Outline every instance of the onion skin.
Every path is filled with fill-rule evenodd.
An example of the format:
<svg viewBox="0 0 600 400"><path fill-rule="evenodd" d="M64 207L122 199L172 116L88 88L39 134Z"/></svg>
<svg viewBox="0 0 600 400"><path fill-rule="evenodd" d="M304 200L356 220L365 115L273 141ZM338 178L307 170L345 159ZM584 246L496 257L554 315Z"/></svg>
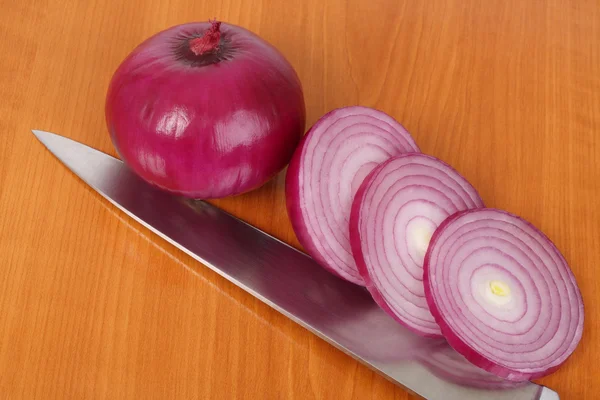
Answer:
<svg viewBox="0 0 600 400"><path fill-rule="evenodd" d="M323 233L320 226L318 234L310 231L316 227L311 227L309 214L314 212L314 207L310 205L323 199L306 198L303 194L305 187L305 157L309 147L315 145L312 140L321 140L323 134L323 129L328 130L335 124L346 123L348 118L366 118L358 125L365 126L364 132L371 137L363 142L363 147L357 153L369 159L369 165L363 164L364 170L372 170L376 165L392 156L406 152L418 152L419 148L412 137L404 127L390 116L378 110L361 106L349 106L332 110L324 115L311 127L298 146L288 168L285 187L287 211L294 231L300 243L309 255L332 274L355 284L363 286L364 282L360 276L351 253L348 222L351 210L352 194L345 199L348 203L347 209L343 207L335 210L329 210L329 214L338 212L343 220L339 226L334 227L326 226L330 233ZM377 155L373 155L367 148L370 146L377 147L373 142L383 139L389 145ZM342 238L335 238L344 249L340 254L335 252L332 247L331 238L338 233ZM335 179L331 182L325 178L325 183L352 186L349 182ZM341 259L345 269L343 270L330 259L332 255ZM327 140L340 140L342 133L332 134ZM337 149L326 148L321 151L335 154ZM346 140L351 136L346 134L342 139ZM347 130L355 129L352 124ZM331 168L332 173L336 173L335 168ZM366 125L373 125L369 130Z"/></svg>
<svg viewBox="0 0 600 400"><path fill-rule="evenodd" d="M455 350L477 366L502 378L517 382L540 378L555 372L570 356L582 338L584 318L584 304L574 276L561 253L550 239L529 222L506 211L489 208L459 212L446 219L434 233L424 261L424 282L426 297L431 312L438 323L446 340ZM564 278L559 281L554 279L533 281L539 284L545 283L555 286L546 288L550 292L548 297L555 295L554 301L559 301L558 321L552 318L553 314L547 315L548 307L552 307L552 300L540 295L538 286L535 286L536 294L531 297L540 300L540 317L548 318L548 324L557 322L556 331L547 326L540 327L541 335L533 341L533 345L545 346L554 339L558 332L567 329L566 337L559 337L559 348L544 349L543 353L552 350L551 357L562 348L562 353L541 365L533 365L547 361L548 355L540 361L522 361L530 352L510 348L532 345L524 342L527 338L512 339L512 343L502 343L500 334L478 320L477 324L468 323L469 335L464 337L457 329L457 324L464 324L465 319L478 317L462 308L452 307L450 312L440 299L441 288L436 275L444 273L439 266L450 257L450 262L454 261L458 251L465 247L466 237L470 234L474 235L482 227L474 226L469 217L480 217L484 221L497 221L510 223L521 232L519 246L515 245L515 250L504 254L509 257L515 257L523 245L530 252L526 255L533 260L527 272L538 271L551 275L550 268ZM493 232L484 237L488 242L485 248L487 252L496 248L491 240L509 231L500 229L494 222ZM498 354L490 355L474 347L489 346L493 343ZM449 235L468 224L472 224L456 239ZM446 247L457 248L451 255L443 253L441 260L438 253ZM553 335L546 343L539 343L535 340L549 333ZM506 360L499 353L519 354L517 359ZM550 258L553 262L548 268L548 263L541 263L543 257ZM502 329L515 329L506 321ZM519 368L515 365L528 362L532 365ZM481 344L480 336L484 336L490 340ZM489 316L486 320L494 319L487 309L483 309ZM516 267L512 266L511 272L516 274ZM515 337L522 333L508 333ZM490 264L495 261L491 259L485 262ZM522 320L527 316L523 314L518 321ZM527 294L532 292L525 289L522 291ZM451 311L460 315L448 315ZM544 250L535 252L535 248ZM568 315L568 321L563 320ZM533 325L525 334L529 333Z"/></svg>
<svg viewBox="0 0 600 400"><path fill-rule="evenodd" d="M263 185L287 165L304 131L306 114L302 86L293 68L276 49L258 36L238 26L220 23L213 38L219 41L217 47L209 40L205 47L191 46L191 41L215 26L207 21L174 26L150 37L133 50L116 70L108 88L105 110L107 126L115 148L125 163L144 180L169 192L197 199L219 198L244 193Z"/></svg>

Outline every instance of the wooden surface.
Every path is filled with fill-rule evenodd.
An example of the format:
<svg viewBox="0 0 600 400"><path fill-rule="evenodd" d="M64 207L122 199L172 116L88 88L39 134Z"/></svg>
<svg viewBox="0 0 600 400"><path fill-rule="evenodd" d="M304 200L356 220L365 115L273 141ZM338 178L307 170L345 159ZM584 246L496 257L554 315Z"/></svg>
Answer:
<svg viewBox="0 0 600 400"><path fill-rule="evenodd" d="M408 399L406 393L227 282L129 219L81 182L43 148L30 132L32 128L54 131L114 155L104 122L104 95L112 72L133 47L151 34L175 24L214 17L250 28L278 47L296 68L305 88L309 124L334 107L357 103L382 109L400 120L413 134L422 150L452 164L476 186L487 204L522 215L547 232L568 259L580 285L586 306L585 332L579 348L560 371L539 381L557 390L563 399L593 399L600 393L597 362L600 355L600 231L600 5L599 1L361 0L222 0L123 1L119 0L0 0L0 399ZM285 241L298 245L285 212L282 174L261 189L243 196L214 203Z"/></svg>

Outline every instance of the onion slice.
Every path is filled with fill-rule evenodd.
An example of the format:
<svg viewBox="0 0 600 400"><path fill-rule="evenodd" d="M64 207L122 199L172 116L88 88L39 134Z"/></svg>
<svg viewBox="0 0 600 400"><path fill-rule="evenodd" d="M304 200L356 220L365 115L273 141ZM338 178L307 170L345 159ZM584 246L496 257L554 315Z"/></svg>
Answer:
<svg viewBox="0 0 600 400"><path fill-rule="evenodd" d="M356 284L363 285L352 255L349 236L349 222L352 200L362 181L377 165L395 155L419 150L413 139L403 126L387 114L371 108L359 106L352 106L334 110L320 118L304 137L295 152L286 175L286 200L288 212L295 233L305 250L322 266L334 274Z"/></svg>
<svg viewBox="0 0 600 400"><path fill-rule="evenodd" d="M542 232L525 220L502 210L480 209L458 213L449 218L436 230L426 255L424 266L424 284L428 304L446 339L452 347L475 365L503 378L515 381L535 379L549 374L557 369L573 352L582 336L584 316L583 301L573 274L559 250Z"/></svg>
<svg viewBox="0 0 600 400"><path fill-rule="evenodd" d="M353 202L350 224L350 231L353 253L361 275L375 301L396 320L418 334L431 337L441 337L441 331L429 310L425 297L423 285L423 260L431 238L438 225L455 212L484 206L477 192L466 179L450 166L437 158L419 153L412 153L394 157L377 167L363 182Z"/></svg>

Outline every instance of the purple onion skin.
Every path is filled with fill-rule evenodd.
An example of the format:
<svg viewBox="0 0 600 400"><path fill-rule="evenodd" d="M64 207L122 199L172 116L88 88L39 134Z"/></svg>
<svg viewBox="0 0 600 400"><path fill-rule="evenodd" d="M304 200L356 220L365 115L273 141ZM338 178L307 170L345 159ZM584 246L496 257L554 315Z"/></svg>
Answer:
<svg viewBox="0 0 600 400"><path fill-rule="evenodd" d="M124 162L145 181L170 192L192 198L201 199L219 198L244 193L263 185L287 165L304 131L306 115L302 86L294 69L276 49L258 36L238 26L222 23L220 27L221 36L218 49L208 54L195 55L189 48L189 40L201 36L212 25L208 21L175 26L158 33L141 43L118 67L109 85L106 102L106 121L113 144Z"/></svg>

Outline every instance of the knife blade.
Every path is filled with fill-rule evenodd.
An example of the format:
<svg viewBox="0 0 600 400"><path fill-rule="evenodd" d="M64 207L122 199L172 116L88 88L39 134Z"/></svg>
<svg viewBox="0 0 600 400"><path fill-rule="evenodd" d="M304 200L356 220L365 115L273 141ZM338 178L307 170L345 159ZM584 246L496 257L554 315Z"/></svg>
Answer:
<svg viewBox="0 0 600 400"><path fill-rule="evenodd" d="M49 132L33 130L34 135L50 152L78 177L116 207L160 237L189 255L197 261L307 329L327 342L408 391L425 399L462 400L480 399L501 400L558 400L558 394L546 387L530 382L511 388L483 370L468 379L469 386L462 380L453 378L452 371L443 371L443 365L435 365L435 356L428 360L428 355L447 345L443 340L423 338L405 329L380 309L365 289L336 277L327 272L306 254L206 202L192 200L169 194L150 185L138 178L122 161L74 140Z"/></svg>

